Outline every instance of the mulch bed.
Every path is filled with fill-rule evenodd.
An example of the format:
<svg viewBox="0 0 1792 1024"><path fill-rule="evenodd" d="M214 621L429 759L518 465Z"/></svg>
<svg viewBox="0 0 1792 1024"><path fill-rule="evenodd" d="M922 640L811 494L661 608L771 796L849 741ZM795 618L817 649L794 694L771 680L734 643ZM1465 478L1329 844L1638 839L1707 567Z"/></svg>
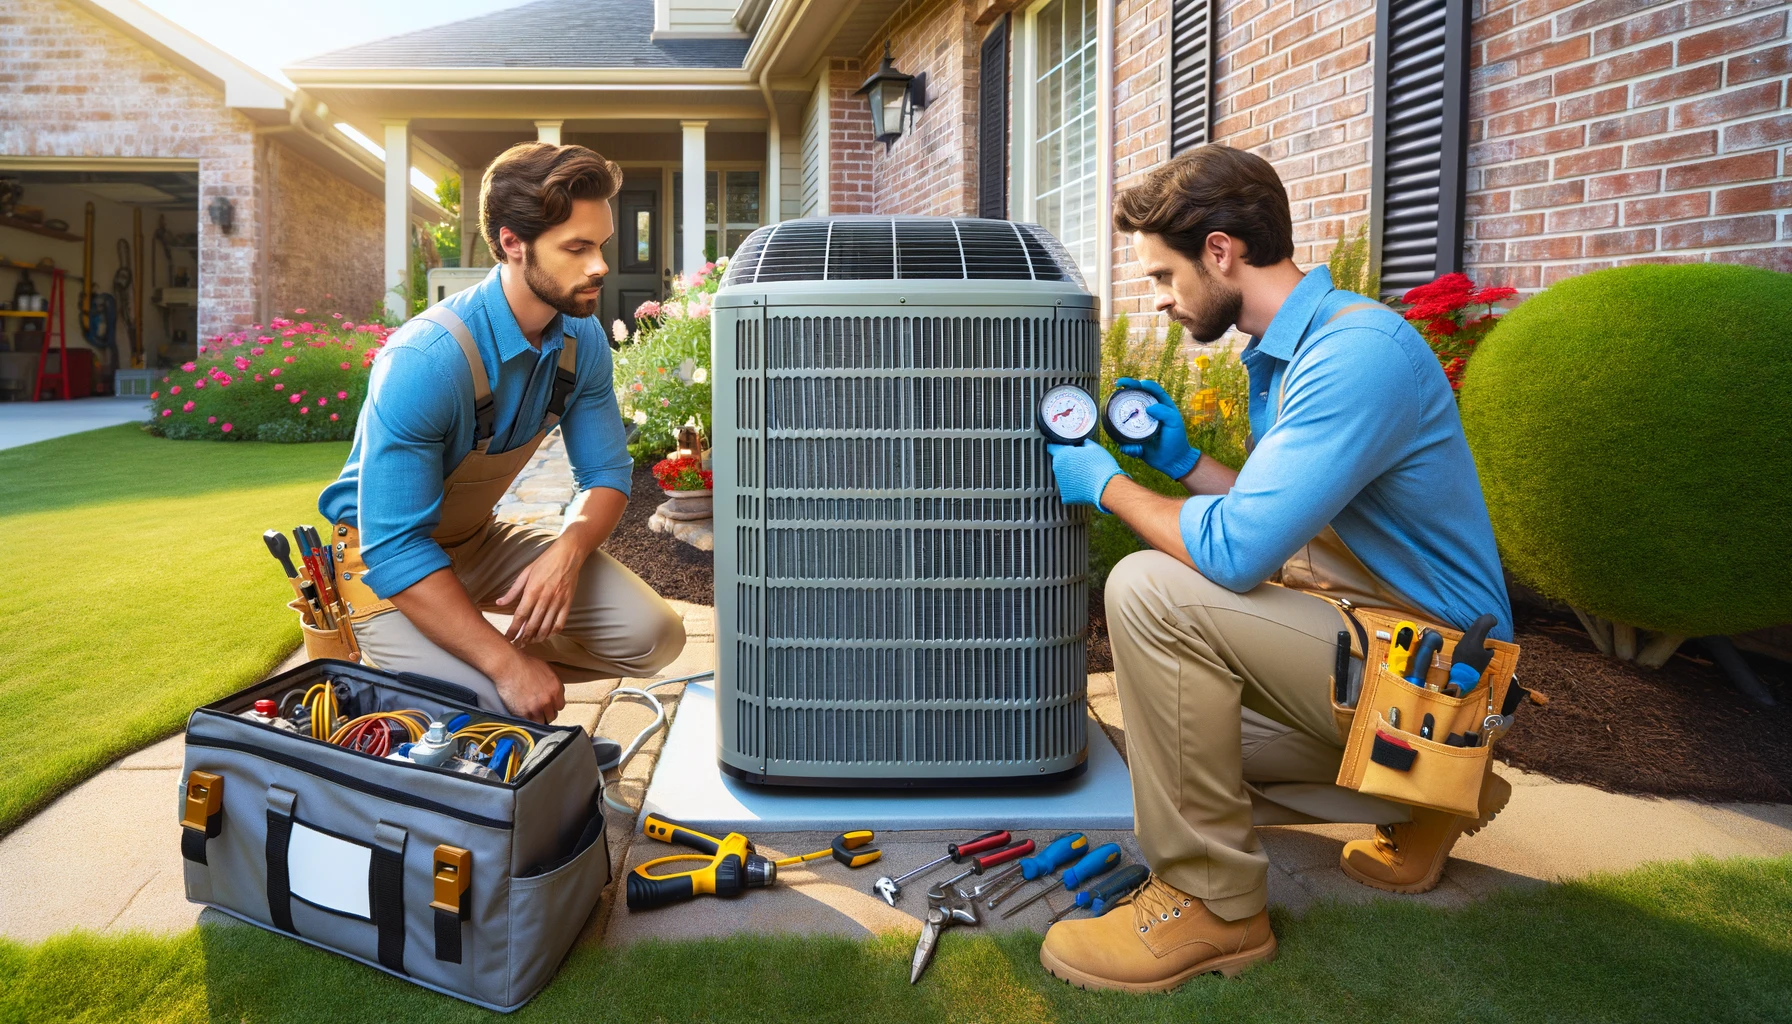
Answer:
<svg viewBox="0 0 1792 1024"><path fill-rule="evenodd" d="M1614 792L1689 797L1712 801L1792 802L1792 665L1751 655L1748 661L1781 705L1770 710L1756 707L1735 690L1695 643L1689 643L1660 670L1644 669L1599 655L1574 618L1549 608L1517 604L1517 639L1523 650L1519 675L1524 684L1548 696L1548 705L1521 707L1516 728L1499 744L1498 757L1516 767ZM646 522L659 503L659 488L644 466L634 471L634 498L606 548L665 597L705 604L713 602L713 563L711 555L647 530ZM1113 670L1101 593L1092 593L1087 665L1091 673Z"/></svg>
<svg viewBox="0 0 1792 1024"><path fill-rule="evenodd" d="M637 574L664 598L708 605L714 602L713 561L711 553L700 551L667 535L651 532L646 524L654 511L665 499L648 466L642 465L633 470L631 499L618 526L603 547L606 551Z"/></svg>

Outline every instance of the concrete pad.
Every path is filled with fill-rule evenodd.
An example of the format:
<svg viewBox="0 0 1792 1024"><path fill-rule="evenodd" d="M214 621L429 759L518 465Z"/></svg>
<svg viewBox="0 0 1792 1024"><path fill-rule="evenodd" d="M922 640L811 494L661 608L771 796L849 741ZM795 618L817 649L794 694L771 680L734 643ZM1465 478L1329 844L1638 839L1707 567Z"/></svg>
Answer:
<svg viewBox="0 0 1792 1024"><path fill-rule="evenodd" d="M946 828L979 831L996 827L1057 830L1132 828L1131 781L1125 766L1097 723L1090 721L1088 768L1081 777L1051 788L899 791L759 788L726 777L716 763L717 729L713 684L688 683L658 771L647 794L645 808L699 828L753 833L870 828L879 831Z"/></svg>
<svg viewBox="0 0 1792 1024"><path fill-rule="evenodd" d="M0 449L15 447L48 439L129 422L142 422L150 419L150 401L140 397L101 397L82 399L0 403Z"/></svg>
<svg viewBox="0 0 1792 1024"><path fill-rule="evenodd" d="M645 939L672 940L716 937L739 933L825 934L853 938L894 931L918 935L927 907L926 888L945 881L963 869L959 865L946 864L905 884L894 908L875 895L872 887L879 876L895 877L945 854L944 844L966 838L963 831L880 832L875 842L884 857L856 871L827 858L779 869L775 886L749 891L731 900L706 896L687 903L637 913L621 908L612 915L604 942L614 947ZM1054 910L1072 903L1061 886L1008 919L999 916L1040 889L1042 883L1034 882L992 912L980 905L981 928L1001 931L1024 930L1043 932ZM774 859L826 848L839 830L859 824L855 820L828 831L749 833L760 853ZM1122 847L1122 864L1142 862L1131 831L1088 831L1092 847L1114 841ZM628 853L627 869L682 849L638 838ZM1032 839L1042 847L1060 835L1060 831L1016 831L1016 839Z"/></svg>
<svg viewBox="0 0 1792 1024"><path fill-rule="evenodd" d="M101 932L133 928L166 933L192 927L200 907L186 903L176 810L182 780L177 769L106 770L58 800L0 842L0 936L21 941L38 941L76 927Z"/></svg>

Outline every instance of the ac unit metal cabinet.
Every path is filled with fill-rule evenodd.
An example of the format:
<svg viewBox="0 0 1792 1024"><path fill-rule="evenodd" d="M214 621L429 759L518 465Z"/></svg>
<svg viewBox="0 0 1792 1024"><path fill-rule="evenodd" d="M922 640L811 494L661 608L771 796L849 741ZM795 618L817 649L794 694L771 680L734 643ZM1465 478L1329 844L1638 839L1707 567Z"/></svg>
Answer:
<svg viewBox="0 0 1792 1024"><path fill-rule="evenodd" d="M1042 228L996 220L907 217L837 217L790 221L757 230L740 246L713 301L713 438L720 765L729 775L753 783L811 786L975 786L1045 783L1081 773L1086 755L1087 509L1061 503L1034 417L1042 393L1063 382L1095 390L1100 362L1095 303L1063 247Z"/></svg>

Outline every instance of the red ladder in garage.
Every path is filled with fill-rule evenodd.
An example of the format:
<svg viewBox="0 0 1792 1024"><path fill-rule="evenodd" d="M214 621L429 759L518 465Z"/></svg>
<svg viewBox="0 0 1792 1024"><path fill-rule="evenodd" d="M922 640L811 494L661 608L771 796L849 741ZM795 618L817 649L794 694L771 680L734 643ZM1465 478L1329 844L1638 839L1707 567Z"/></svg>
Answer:
<svg viewBox="0 0 1792 1024"><path fill-rule="evenodd" d="M51 285L44 335L33 392L33 401L40 401L46 388L55 388L63 400L70 397L68 361L63 314L64 292L64 273L59 269L50 269ZM56 373L49 372L48 367L53 337L58 350Z"/></svg>

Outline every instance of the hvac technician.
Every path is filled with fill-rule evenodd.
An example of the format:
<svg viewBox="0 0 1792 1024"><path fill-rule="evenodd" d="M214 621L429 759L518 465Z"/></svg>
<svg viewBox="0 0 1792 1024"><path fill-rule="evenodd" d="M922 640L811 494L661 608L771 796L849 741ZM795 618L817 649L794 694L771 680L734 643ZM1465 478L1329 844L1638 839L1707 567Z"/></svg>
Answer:
<svg viewBox="0 0 1792 1024"><path fill-rule="evenodd" d="M341 476L321 494L319 509L335 527L341 591L352 607L353 630L367 660L384 670L417 672L470 687L485 708L545 722L565 705L564 690L550 660L611 676L649 676L680 653L686 640L679 615L636 575L598 548L618 523L629 498L632 465L613 391L610 348L594 316L606 267L600 249L614 229L610 204L622 181L618 167L585 147L527 143L506 150L485 172L480 194L480 225L497 265L483 282L426 311L393 335L376 361L352 449ZM579 492L566 509L562 531L497 522L492 510L557 421ZM482 617L481 608L513 613L510 629L501 633Z"/></svg>
<svg viewBox="0 0 1792 1024"><path fill-rule="evenodd" d="M1106 587L1107 615L1128 742L1137 836L1154 876L1127 911L1055 925L1040 954L1052 974L1092 987L1163 991L1200 972L1235 972L1276 952L1265 905L1268 861L1252 826L1336 821L1376 824L1377 836L1345 845L1340 866L1352 878L1383 889L1418 893L1435 885L1451 845L1504 806L1510 787L1489 772L1477 820L1395 804L1335 786L1343 746L1329 698L1343 613L1316 592L1364 606L1403 609L1461 630L1484 611L1499 618L1493 637L1510 641L1512 620L1488 515L1449 385L1434 356L1413 328L1381 304L1335 288L1324 266L1303 274L1294 264L1289 200L1273 168L1256 155L1211 144L1171 161L1119 197L1115 220L1156 289L1156 305L1202 342L1214 342L1233 324L1252 338L1241 357L1249 375L1252 452L1237 472L1191 449L1180 414L1163 393L1151 412L1164 426L1135 454L1187 487L1190 498L1163 497L1129 479L1100 445L1052 446L1053 468L1063 499L1116 514L1155 550L1135 553L1114 566Z"/></svg>

